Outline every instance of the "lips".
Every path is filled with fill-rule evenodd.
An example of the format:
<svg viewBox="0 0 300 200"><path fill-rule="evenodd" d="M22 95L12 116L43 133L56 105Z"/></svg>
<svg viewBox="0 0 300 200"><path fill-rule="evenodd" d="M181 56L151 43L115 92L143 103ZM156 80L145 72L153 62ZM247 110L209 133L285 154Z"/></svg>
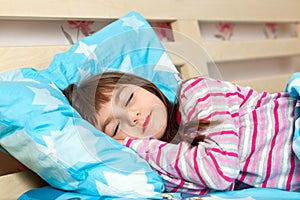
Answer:
<svg viewBox="0 0 300 200"><path fill-rule="evenodd" d="M144 133L146 129L150 122L151 114L151 112L146 118L142 126L143 127L143 131Z"/></svg>

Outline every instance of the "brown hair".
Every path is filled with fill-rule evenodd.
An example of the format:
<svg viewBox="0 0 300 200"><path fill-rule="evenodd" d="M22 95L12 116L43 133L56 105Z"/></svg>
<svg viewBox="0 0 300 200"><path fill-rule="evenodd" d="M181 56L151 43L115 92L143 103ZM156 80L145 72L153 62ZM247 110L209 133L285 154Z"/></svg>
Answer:
<svg viewBox="0 0 300 200"><path fill-rule="evenodd" d="M194 122L186 126L179 127L177 120L178 107L179 107L178 103L172 104L168 99L157 87L156 85L149 81L141 77L131 74L127 73L115 72L106 72L101 74L96 75L82 82L78 87L74 84L69 85L63 92L68 99L70 103L79 113L84 119L88 121L95 126L97 122L95 114L99 111L102 105L110 101L114 88L119 84L131 84L139 86L155 95L163 102L167 109L168 115L167 123L168 123L165 133L161 139L163 141L169 142L173 142L177 143L183 140L189 143L193 146L197 145L199 141L203 141L205 138L202 134L194 138L188 138L184 136L184 132L191 129L193 127L198 127L197 130L205 129L210 123L207 121Z"/></svg>

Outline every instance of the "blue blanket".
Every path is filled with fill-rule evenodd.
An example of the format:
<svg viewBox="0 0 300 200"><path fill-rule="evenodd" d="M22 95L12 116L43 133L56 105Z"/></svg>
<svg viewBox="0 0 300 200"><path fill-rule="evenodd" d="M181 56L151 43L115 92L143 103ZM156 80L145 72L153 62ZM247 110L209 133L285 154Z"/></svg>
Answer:
<svg viewBox="0 0 300 200"><path fill-rule="evenodd" d="M246 200L264 200L268 199L277 200L300 200L300 193L294 192L290 192L276 189L264 188L248 188L250 189L236 190L238 191L217 192L213 193L203 196L192 195L183 193L167 193L163 194L163 199L174 200L180 200L178 199L187 200L196 200L201 198L203 200L227 200L231 199ZM49 187L40 188L31 190L23 194L18 200L43 200L47 199L56 200L74 199L89 200L131 200L127 198L102 197L85 195L77 193L64 191ZM137 198L140 200L142 198Z"/></svg>
<svg viewBox="0 0 300 200"><path fill-rule="evenodd" d="M292 147L293 149L293 150L299 159L300 159L300 73L294 73L291 77L287 84L286 89L287 92L289 92L290 96L297 99L298 101L296 106L294 115L295 117L295 129Z"/></svg>

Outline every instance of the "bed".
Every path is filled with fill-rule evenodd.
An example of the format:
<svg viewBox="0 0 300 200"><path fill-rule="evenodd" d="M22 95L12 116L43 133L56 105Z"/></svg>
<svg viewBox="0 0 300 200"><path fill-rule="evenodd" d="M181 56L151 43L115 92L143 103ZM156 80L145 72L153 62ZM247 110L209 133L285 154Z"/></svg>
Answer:
<svg viewBox="0 0 300 200"><path fill-rule="evenodd" d="M219 65L238 62L241 71L249 71L249 65L243 66L243 62L249 62L266 59L274 59L282 65L276 70L268 69L270 73L261 74L230 80L241 85L250 86L260 91L276 92L284 90L287 82L293 73L300 70L300 25L300 2L296 0L258 0L243 2L236 0L205 0L201 1L191 0L170 0L158 1L135 0L111 1L105 0L83 1L78 0L68 1L39 1L35 0L23 1L13 1L13 7L11 1L1 0L0 15L0 20L28 20L32 21L45 20L51 21L76 20L92 20L112 22L132 11L138 12L148 21L154 24L158 22L167 22L172 30L164 30L172 33L172 41L164 41L163 46L170 54L173 62L184 78L200 75L223 78L217 66ZM249 38L241 40L208 40L203 37L203 24L214 23L217 22L252 24L274 23L294 27L293 37L285 38L276 37L264 39ZM38 70L42 70L48 67L55 56L59 53L68 51L71 45L49 45L45 46L0 46L0 73L2 73L21 68L34 68ZM16 199L25 192L34 188L38 188L48 185L40 177L15 159L4 152L0 152L1 159L0 196L4 199Z"/></svg>

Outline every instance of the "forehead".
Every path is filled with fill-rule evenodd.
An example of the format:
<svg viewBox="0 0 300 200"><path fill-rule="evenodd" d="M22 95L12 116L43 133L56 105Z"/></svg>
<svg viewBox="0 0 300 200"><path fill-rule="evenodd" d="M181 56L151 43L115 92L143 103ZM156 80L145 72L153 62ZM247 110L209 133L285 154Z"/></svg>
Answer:
<svg viewBox="0 0 300 200"><path fill-rule="evenodd" d="M131 84L124 84L118 83L120 84L116 84L114 88L111 92L112 95L115 96L119 95L121 91L122 92L131 92L138 89L139 88L141 87Z"/></svg>

